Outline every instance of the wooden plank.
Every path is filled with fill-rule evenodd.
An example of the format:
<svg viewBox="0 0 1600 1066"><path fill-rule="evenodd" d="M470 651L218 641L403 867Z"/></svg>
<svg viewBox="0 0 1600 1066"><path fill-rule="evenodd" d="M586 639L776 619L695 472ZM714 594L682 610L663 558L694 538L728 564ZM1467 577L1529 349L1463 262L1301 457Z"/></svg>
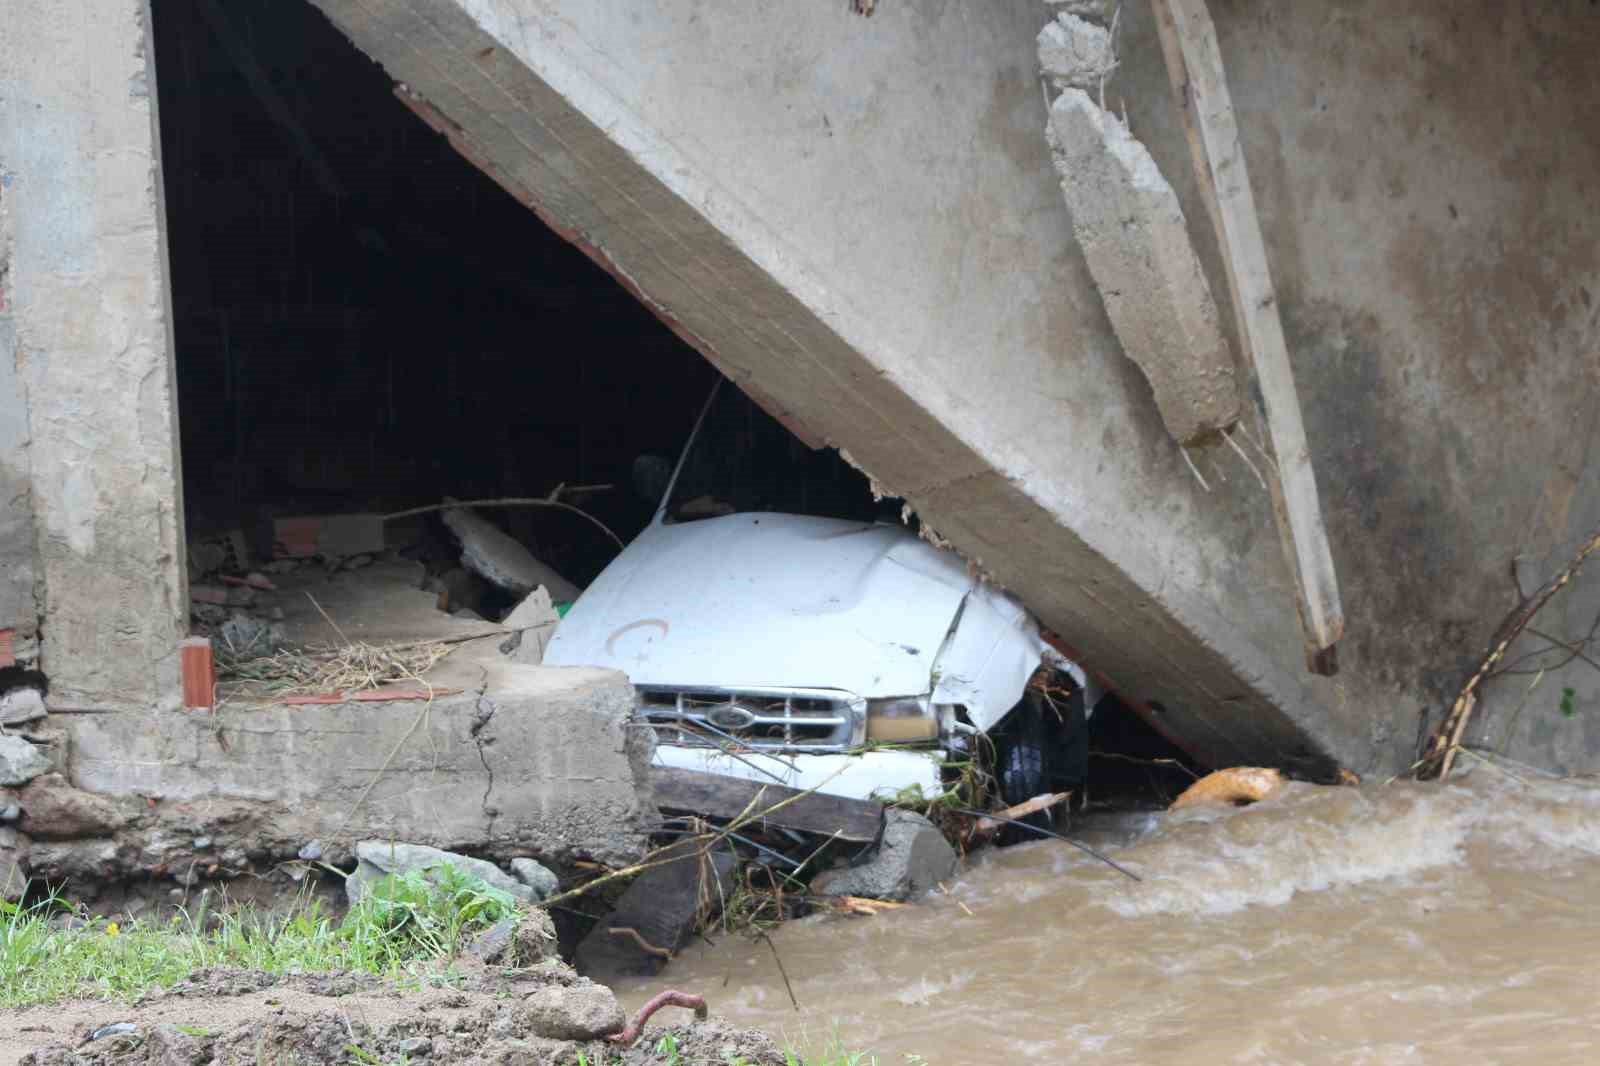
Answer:
<svg viewBox="0 0 1600 1066"><path fill-rule="evenodd" d="M659 808L719 818L732 818L744 812L760 792L757 809L764 809L798 796L772 816L768 823L791 829L862 842L876 840L882 818L883 804L817 793L806 793L789 787L685 769L655 766L651 768L654 801Z"/></svg>
<svg viewBox="0 0 1600 1066"><path fill-rule="evenodd" d="M1296 580L1297 600L1311 669L1322 674L1336 671L1332 648L1343 635L1344 619L1338 585L1272 280L1213 22L1204 0L1152 0L1170 79L1180 107L1201 193L1217 235L1228 278L1240 341L1258 382L1260 411L1276 457L1276 476L1270 479L1275 515L1288 564Z"/></svg>

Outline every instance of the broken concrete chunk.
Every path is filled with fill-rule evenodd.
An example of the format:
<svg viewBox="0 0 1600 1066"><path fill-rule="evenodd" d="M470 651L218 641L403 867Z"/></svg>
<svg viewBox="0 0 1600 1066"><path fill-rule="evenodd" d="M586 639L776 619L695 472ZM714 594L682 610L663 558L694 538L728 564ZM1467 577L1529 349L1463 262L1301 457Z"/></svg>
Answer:
<svg viewBox="0 0 1600 1066"><path fill-rule="evenodd" d="M534 898L541 901L554 895L559 890L559 881L556 875L542 864L531 858L522 857L512 859L510 865L513 875L533 892Z"/></svg>
<svg viewBox="0 0 1600 1066"><path fill-rule="evenodd" d="M389 874L402 875L414 871L425 871L448 863L459 871L479 878L492 887L502 890L521 900L532 901L533 893L530 888L501 870L491 862L421 845L370 840L357 843L358 869L346 879L346 893L352 905L359 902L373 884Z"/></svg>
<svg viewBox="0 0 1600 1066"><path fill-rule="evenodd" d="M35 839L67 840L110 835L128 824L133 818L116 799L75 788L61 773L50 773L38 777L20 791L19 800L23 813L21 828Z"/></svg>
<svg viewBox="0 0 1600 1066"><path fill-rule="evenodd" d="M575 964L579 971L604 982L620 976L647 976L657 974L692 935L701 916L711 917L735 888L738 860L730 851L719 851L709 856L701 855L699 844L684 842L662 851L658 857L664 864L645 870L628 886L611 914L600 920L577 947Z"/></svg>
<svg viewBox="0 0 1600 1066"><path fill-rule="evenodd" d="M47 713L43 698L38 689L31 687L13 688L0 697L0 725L14 725L45 718Z"/></svg>
<svg viewBox="0 0 1600 1066"><path fill-rule="evenodd" d="M20 737L9 735L0 736L0 786L22 785L52 770L52 761L33 744Z"/></svg>
<svg viewBox="0 0 1600 1066"><path fill-rule="evenodd" d="M443 521L462 543L462 564L499 586L524 596L543 585L557 602L577 599L579 589L555 571L532 556L522 544L470 509L463 508L443 512Z"/></svg>
<svg viewBox="0 0 1600 1066"><path fill-rule="evenodd" d="M1100 109L1083 90L1068 88L1053 103L1047 132L1075 232L1123 350L1141 369L1153 388L1157 406L1170 434L1182 444L1198 443L1237 422L1241 404L1234 360L1220 326L1216 304L1191 243L1178 198L1146 149L1115 116Z"/></svg>
<svg viewBox="0 0 1600 1066"><path fill-rule="evenodd" d="M501 623L502 627L518 631L501 646L501 651L509 656L513 661L530 665L540 665L546 647L560 621L560 616L553 606L549 590L542 586L528 595Z"/></svg>
<svg viewBox="0 0 1600 1066"><path fill-rule="evenodd" d="M1057 90L1072 87L1094 91L1114 71L1117 61L1110 32L1073 14L1062 13L1042 30L1037 38L1038 54L1041 70Z"/></svg>
<svg viewBox="0 0 1600 1066"><path fill-rule="evenodd" d="M813 881L812 891L821 895L844 895L896 901L902 901L929 890L956 873L958 856L938 829L922 815L907 810L891 809L886 812L886 823L881 844L872 858L862 865L823 872Z"/></svg>

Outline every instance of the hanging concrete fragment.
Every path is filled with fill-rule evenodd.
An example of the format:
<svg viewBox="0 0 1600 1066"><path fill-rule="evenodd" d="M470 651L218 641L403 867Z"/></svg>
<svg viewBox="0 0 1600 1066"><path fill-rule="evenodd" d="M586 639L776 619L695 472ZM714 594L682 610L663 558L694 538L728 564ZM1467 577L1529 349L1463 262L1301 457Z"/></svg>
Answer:
<svg viewBox="0 0 1600 1066"><path fill-rule="evenodd" d="M1036 40L1041 71L1058 91L1073 87L1094 92L1114 70L1117 64L1111 31L1070 13L1062 13L1044 27Z"/></svg>
<svg viewBox="0 0 1600 1066"><path fill-rule="evenodd" d="M1082 90L1068 87L1052 105L1047 134L1075 231L1123 351L1140 367L1153 388L1157 406L1170 433L1182 444L1197 443L1234 424L1240 415L1240 397L1234 361L1220 327L1217 307L1193 249L1177 196L1146 149L1115 116L1104 111Z"/></svg>

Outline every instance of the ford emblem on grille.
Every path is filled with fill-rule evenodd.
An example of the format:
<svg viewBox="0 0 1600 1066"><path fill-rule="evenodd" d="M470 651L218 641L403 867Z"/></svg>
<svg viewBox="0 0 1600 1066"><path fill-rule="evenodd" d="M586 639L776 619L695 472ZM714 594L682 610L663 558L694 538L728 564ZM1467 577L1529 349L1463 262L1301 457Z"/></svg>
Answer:
<svg viewBox="0 0 1600 1066"><path fill-rule="evenodd" d="M723 730L734 731L749 727L756 718L756 714L747 708L735 704L716 707L707 716L712 724Z"/></svg>

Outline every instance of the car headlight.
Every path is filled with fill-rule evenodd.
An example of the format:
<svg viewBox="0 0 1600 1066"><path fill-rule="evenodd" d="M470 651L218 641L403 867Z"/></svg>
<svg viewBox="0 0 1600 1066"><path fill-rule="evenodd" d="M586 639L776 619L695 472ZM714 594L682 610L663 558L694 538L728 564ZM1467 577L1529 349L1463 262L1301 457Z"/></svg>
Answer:
<svg viewBox="0 0 1600 1066"><path fill-rule="evenodd" d="M926 699L912 698L868 700L865 733L866 741L884 743L914 743L938 740L939 734L938 716Z"/></svg>

